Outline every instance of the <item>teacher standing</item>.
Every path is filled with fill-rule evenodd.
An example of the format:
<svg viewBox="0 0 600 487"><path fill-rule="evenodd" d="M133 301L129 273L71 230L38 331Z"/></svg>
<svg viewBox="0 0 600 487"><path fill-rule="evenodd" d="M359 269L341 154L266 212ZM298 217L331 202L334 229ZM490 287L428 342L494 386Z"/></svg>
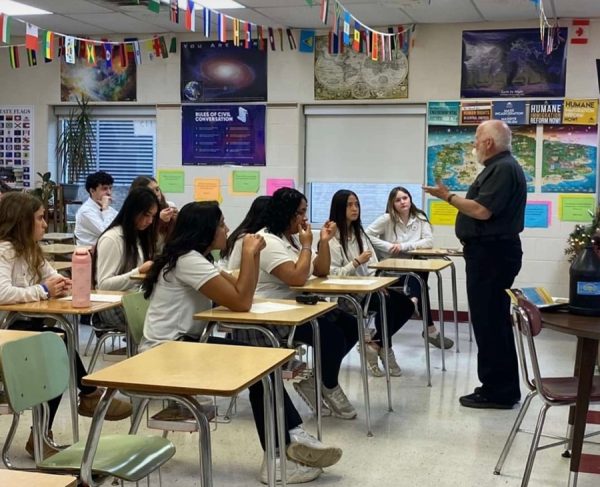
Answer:
<svg viewBox="0 0 600 487"><path fill-rule="evenodd" d="M438 180L436 186L424 187L426 193L446 201L458 210L455 229L457 237L463 244L466 267L467 293L473 327L478 348L478 376L482 386L475 388L473 393L460 397L460 404L465 407L478 408L511 409L520 399L518 364L510 316L510 300L504 290L511 287L521 267L522 251L519 233L523 230L526 199L526 180L522 169L511 153L511 131L505 123L498 120L490 120L480 124L476 131L473 153L484 168L470 187L464 198L453 193Z"/></svg>

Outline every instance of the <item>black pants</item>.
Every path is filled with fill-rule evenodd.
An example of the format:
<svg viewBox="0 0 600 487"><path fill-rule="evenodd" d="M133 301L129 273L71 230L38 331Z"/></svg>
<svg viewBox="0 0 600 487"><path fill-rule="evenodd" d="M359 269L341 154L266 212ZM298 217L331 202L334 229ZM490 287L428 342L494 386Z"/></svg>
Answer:
<svg viewBox="0 0 600 487"><path fill-rule="evenodd" d="M424 311L426 314L427 324L429 327L434 326L431 310L431 302L428 283L429 273L427 272L416 272L422 279L426 287L425 291L427 295L428 306L426 310L423 310L423 302L421 294L421 285L418 280L411 276L405 276L400 279L399 284L403 286L408 279L408 296L418 298L417 309L421 316L424 316Z"/></svg>
<svg viewBox="0 0 600 487"><path fill-rule="evenodd" d="M61 328L44 326L43 319L35 318L31 320L18 320L12 323L9 328L16 330L33 331L37 332L46 331L62 334L66 346L66 334ZM75 354L76 376L76 381L78 389L84 394L89 394L94 392L96 388L92 386L84 386L81 381L82 377L86 376L87 372L82 362L78 353ZM49 429L51 429L62 395L48 401L49 413Z"/></svg>
<svg viewBox="0 0 600 487"><path fill-rule="evenodd" d="M414 311L414 305L408 296L400 292L390 289L387 297L385 301L385 307L387 320L388 334L388 339L391 347L391 337L410 319ZM379 294L373 293L369 305L369 311L376 311L375 320L376 332L372 339L383 346L382 335L382 321L380 313L380 298Z"/></svg>
<svg viewBox="0 0 600 487"><path fill-rule="evenodd" d="M265 425L263 395L264 393L262 381L259 381L249 387L249 398L253 414L255 424L262 448L266 451ZM302 424L302 420L285 389L283 388L285 428L285 436L286 446L290 441L289 430L293 429ZM227 345L250 346L246 343L219 337L209 337L208 343L222 344ZM197 341L196 337L182 337L182 341ZM275 424L276 445L278 448L278 443L277 424ZM274 375L271 373L271 380L274 381Z"/></svg>
<svg viewBox="0 0 600 487"><path fill-rule="evenodd" d="M321 343L322 384L330 390L338 385L338 377L341 364L344 358L347 354L358 341L358 330L356 318L350 314L339 309L336 309L329 312L318 319L320 333ZM299 342L313 345L313 339L312 328L310 324L305 324L297 327L294 337Z"/></svg>
<svg viewBox="0 0 600 487"><path fill-rule="evenodd" d="M510 299L504 290L511 287L521 267L522 252L520 239L487 242L467 242L464 247L464 254L466 266L467 291L472 323L478 348L478 375L482 385L481 394L495 402L516 403L520 398L518 363L510 315Z"/></svg>

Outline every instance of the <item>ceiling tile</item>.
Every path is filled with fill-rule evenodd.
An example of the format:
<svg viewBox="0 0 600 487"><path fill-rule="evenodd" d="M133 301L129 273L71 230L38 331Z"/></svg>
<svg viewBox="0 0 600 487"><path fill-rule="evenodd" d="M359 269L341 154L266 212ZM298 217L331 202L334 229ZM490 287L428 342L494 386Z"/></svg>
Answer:
<svg viewBox="0 0 600 487"><path fill-rule="evenodd" d="M43 9L54 13L61 14L100 13L110 13L113 9L109 6L105 7L97 4L100 2L91 2L83 0L74 1L72 0L21 0L29 5Z"/></svg>
<svg viewBox="0 0 600 487"><path fill-rule="evenodd" d="M600 17L600 0L553 0L556 7L556 13L558 17L578 17L585 18Z"/></svg>
<svg viewBox="0 0 600 487"><path fill-rule="evenodd" d="M474 0L474 2L483 15L486 20L491 21L519 20L528 19L535 19L539 18L536 7L531 1L515 0Z"/></svg>

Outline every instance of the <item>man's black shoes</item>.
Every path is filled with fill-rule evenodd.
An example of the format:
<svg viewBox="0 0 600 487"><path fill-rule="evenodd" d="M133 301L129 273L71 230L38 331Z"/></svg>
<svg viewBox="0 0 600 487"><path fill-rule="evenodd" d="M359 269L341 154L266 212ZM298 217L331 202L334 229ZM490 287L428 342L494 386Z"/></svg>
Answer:
<svg viewBox="0 0 600 487"><path fill-rule="evenodd" d="M480 409L512 409L517 402L497 402L489 399L480 393L476 388L476 392L460 397L459 400L460 404L465 407Z"/></svg>

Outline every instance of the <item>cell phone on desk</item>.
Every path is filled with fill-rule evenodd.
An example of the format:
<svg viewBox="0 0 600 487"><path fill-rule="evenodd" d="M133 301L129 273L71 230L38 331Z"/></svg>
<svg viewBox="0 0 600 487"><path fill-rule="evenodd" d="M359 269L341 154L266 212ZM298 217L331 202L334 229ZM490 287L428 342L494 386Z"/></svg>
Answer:
<svg viewBox="0 0 600 487"><path fill-rule="evenodd" d="M319 300L319 296L315 294L299 294L301 295L297 295L295 299L299 303L303 304L316 305Z"/></svg>

